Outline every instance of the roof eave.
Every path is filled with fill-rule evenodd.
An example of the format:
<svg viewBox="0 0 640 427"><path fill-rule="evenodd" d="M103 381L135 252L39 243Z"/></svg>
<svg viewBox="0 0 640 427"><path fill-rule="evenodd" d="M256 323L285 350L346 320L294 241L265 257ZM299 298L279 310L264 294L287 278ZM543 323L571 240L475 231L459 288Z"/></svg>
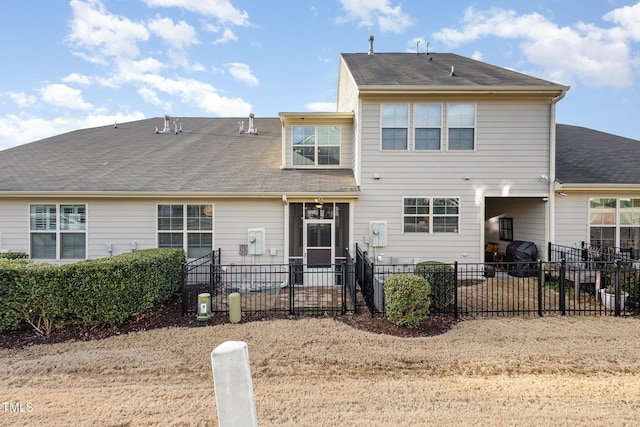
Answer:
<svg viewBox="0 0 640 427"><path fill-rule="evenodd" d="M433 86L417 85L413 86L401 85L359 85L358 87L361 94L385 94L389 93L404 94L426 93L433 94L466 94L470 93L479 94L511 95L515 94L520 95L526 94L547 95L551 97L555 97L563 94L571 88L568 86L466 86Z"/></svg>
<svg viewBox="0 0 640 427"><path fill-rule="evenodd" d="M597 183L564 183L556 182L554 188L556 192L573 192L577 193L592 192L627 192L640 193L640 183L636 184Z"/></svg>
<svg viewBox="0 0 640 427"><path fill-rule="evenodd" d="M289 192L285 191L275 192L146 192L124 191L114 191L94 192L88 191L66 192L55 191L49 192L23 191L0 191L0 198L91 198L138 198L142 199L157 198L197 198L201 199L208 198L253 198L270 199L275 198L280 199L284 195L294 197L311 197L356 198L360 197L360 191L306 191Z"/></svg>

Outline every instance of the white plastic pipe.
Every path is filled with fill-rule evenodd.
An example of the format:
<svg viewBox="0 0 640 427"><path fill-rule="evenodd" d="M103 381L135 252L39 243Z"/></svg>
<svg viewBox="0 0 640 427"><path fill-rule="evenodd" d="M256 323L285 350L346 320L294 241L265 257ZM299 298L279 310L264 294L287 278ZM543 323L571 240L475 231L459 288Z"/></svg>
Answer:
<svg viewBox="0 0 640 427"><path fill-rule="evenodd" d="M247 343L240 341L226 341L214 349L211 354L211 359L218 416L218 426L223 427L258 427L249 360Z"/></svg>

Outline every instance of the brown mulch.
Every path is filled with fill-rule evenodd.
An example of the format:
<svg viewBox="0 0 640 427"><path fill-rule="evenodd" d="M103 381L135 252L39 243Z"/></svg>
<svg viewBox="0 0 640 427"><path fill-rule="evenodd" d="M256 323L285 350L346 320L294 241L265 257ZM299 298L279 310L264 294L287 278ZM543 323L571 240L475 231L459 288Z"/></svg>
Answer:
<svg viewBox="0 0 640 427"><path fill-rule="evenodd" d="M201 327L193 313L182 316L181 295L176 295L165 303L151 307L143 313L132 318L119 325L98 327L79 325L72 325L53 331L48 335L44 336L38 334L30 327L26 326L17 331L9 332L0 332L0 348L10 349L21 348L33 345L65 342L99 340L112 336L169 327ZM415 328L410 329L397 326L381 315L371 316L360 294L358 294L357 309L344 315L336 314L325 314L324 317L329 317L358 329L375 333L403 337L420 337L438 335L447 331L457 322L451 317L430 316ZM279 319L296 319L304 316L292 316L285 313L259 313L261 314L243 315L241 323ZM229 323L228 314L213 314L209 325Z"/></svg>

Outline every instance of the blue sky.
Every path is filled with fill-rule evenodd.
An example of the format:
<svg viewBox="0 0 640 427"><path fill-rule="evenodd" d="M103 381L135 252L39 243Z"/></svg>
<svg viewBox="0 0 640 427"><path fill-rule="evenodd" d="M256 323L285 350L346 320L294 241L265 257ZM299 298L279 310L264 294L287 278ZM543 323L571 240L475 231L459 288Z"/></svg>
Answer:
<svg viewBox="0 0 640 427"><path fill-rule="evenodd" d="M369 35L375 36L375 52L415 52L418 40L420 51L452 52L570 86L571 90L558 106L557 122L584 126L640 140L639 112L640 54L640 2L616 0L477 1L357 0L79 0L67 1L33 0L4 2L0 39L4 41L0 83L0 150L76 129L168 115L177 117L238 116L276 117L279 112L332 111L335 107L339 53L367 52Z"/></svg>

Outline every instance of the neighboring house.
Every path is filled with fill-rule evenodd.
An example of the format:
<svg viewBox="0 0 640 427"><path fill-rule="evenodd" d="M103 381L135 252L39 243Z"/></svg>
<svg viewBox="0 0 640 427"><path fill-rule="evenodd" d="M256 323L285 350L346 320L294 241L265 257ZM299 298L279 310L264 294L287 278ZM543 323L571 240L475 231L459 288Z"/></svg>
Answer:
<svg viewBox="0 0 640 427"><path fill-rule="evenodd" d="M315 268L343 260L345 247L353 250L356 243L381 262L413 263L420 260L483 262L486 242L499 242L503 251L510 239L535 242L544 258L547 242L571 245L595 239L615 246L632 245L639 249L640 205L639 142L555 123L556 103L565 96L568 87L452 54L373 53L372 45L369 53L344 54L340 56L337 113L282 112L278 118L156 118L71 132L0 152L0 250L26 251L32 258L58 263L116 255L130 250L160 247L182 247L192 259L221 247L223 263L252 264L302 263ZM627 224L627 211L634 224Z"/></svg>

